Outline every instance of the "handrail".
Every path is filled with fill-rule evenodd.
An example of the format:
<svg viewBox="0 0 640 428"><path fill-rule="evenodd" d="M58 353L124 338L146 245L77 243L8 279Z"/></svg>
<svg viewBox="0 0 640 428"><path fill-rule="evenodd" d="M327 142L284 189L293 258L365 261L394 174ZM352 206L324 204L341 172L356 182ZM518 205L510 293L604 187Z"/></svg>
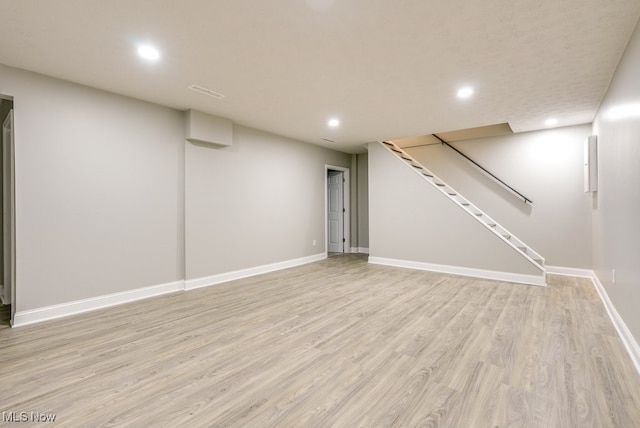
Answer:
<svg viewBox="0 0 640 428"><path fill-rule="evenodd" d="M524 200L524 202L532 204L534 202L522 194L509 185L472 159L467 155L456 148L435 134L432 134L435 138L439 140L442 144L447 146L455 151L492 178L504 187Z"/></svg>

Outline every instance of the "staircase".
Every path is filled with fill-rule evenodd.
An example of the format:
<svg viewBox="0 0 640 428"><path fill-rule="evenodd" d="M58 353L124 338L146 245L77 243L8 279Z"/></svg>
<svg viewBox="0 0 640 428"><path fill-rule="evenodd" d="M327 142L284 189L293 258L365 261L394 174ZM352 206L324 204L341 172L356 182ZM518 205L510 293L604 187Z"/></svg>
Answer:
<svg viewBox="0 0 640 428"><path fill-rule="evenodd" d="M444 195L496 235L519 253L527 260L539 269L544 277L545 275L544 258L491 218L468 200L446 184L421 164L394 143L385 141L386 142L379 143L420 176Z"/></svg>

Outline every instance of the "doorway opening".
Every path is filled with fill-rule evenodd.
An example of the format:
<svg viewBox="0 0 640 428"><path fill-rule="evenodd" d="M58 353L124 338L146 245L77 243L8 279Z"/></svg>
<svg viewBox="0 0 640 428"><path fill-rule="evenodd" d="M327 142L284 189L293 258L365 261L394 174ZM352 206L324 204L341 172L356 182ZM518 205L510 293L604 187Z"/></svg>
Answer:
<svg viewBox="0 0 640 428"><path fill-rule="evenodd" d="M326 180L325 191L325 250L328 256L347 253L351 253L350 240L350 183L349 168L325 165L325 176Z"/></svg>
<svg viewBox="0 0 640 428"><path fill-rule="evenodd" d="M0 211L0 242L3 242L0 246L0 302L2 306L0 313L0 322L12 324L15 312L15 300L16 296L15 283L15 212L14 155L14 132L13 97L0 95L0 123L2 123L2 132L0 136L0 163L2 170L0 177L0 188L2 204Z"/></svg>

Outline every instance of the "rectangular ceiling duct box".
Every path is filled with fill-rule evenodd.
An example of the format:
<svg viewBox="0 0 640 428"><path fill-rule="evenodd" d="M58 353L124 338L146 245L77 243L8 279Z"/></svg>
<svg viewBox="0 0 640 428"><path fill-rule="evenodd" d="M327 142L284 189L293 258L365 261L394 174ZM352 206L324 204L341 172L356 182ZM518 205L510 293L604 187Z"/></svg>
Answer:
<svg viewBox="0 0 640 428"><path fill-rule="evenodd" d="M211 115L194 110L187 110L185 113L185 139L191 142L210 144L215 146L224 147L232 145L233 137L233 122L227 119Z"/></svg>

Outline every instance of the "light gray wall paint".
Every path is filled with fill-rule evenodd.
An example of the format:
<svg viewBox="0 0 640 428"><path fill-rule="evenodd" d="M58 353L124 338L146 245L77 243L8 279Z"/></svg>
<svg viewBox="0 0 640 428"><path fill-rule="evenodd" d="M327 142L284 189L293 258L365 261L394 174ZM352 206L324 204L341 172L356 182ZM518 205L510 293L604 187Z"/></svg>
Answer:
<svg viewBox="0 0 640 428"><path fill-rule="evenodd" d="M407 149L409 153L456 190L543 256L547 265L591 269L591 196L583 192L583 145L586 138L591 132L591 125L582 125L506 136L457 142L453 145L479 163L515 189L535 202L526 206L523 201L488 177L464 158L449 148L440 144Z"/></svg>
<svg viewBox="0 0 640 428"><path fill-rule="evenodd" d="M357 215L358 247L363 248L369 248L369 220L368 179L368 154L358 154L357 157Z"/></svg>
<svg viewBox="0 0 640 428"><path fill-rule="evenodd" d="M368 248L369 244L368 194L368 165L367 154L353 154L351 158L351 247L357 249Z"/></svg>
<svg viewBox="0 0 640 428"><path fill-rule="evenodd" d="M325 252L325 164L348 168L352 165L350 155L299 142L241 126L235 125L233 145L226 148L216 148L186 142L186 279L193 279L317 254ZM315 239L317 243L315 247L311 243Z"/></svg>
<svg viewBox="0 0 640 428"><path fill-rule="evenodd" d="M182 113L174 110L0 65L0 93L14 96L15 116L16 166L17 312L30 309L175 281L182 278L183 262L180 252L182 236L182 177L183 125Z"/></svg>
<svg viewBox="0 0 640 428"><path fill-rule="evenodd" d="M539 274L539 270L486 228L410 169L378 143L370 143L369 148L369 192L370 256L386 258L530 275Z"/></svg>
<svg viewBox="0 0 640 428"><path fill-rule="evenodd" d="M3 218L3 210L0 208L0 282L3 282L4 278L4 250L3 241L4 237ZM8 114L13 107L13 102L6 99L0 99L0 126L3 125ZM4 178L2 173L0 171L0 207L2 203L4 191L3 182ZM0 165L2 165L4 153L2 149L3 143L4 133L0 131Z"/></svg>
<svg viewBox="0 0 640 428"><path fill-rule="evenodd" d="M359 195L358 190L359 174L357 157L356 153L351 155L350 180L350 211L351 215L350 222L350 248L358 248L359 237L358 222L359 221L358 212Z"/></svg>
<svg viewBox="0 0 640 428"><path fill-rule="evenodd" d="M637 341L640 342L640 312L637 307L640 300L640 146L640 63L640 26L636 28L612 80L610 86L594 122L594 132L598 137L598 190L593 201L593 255L594 269L613 303ZM616 282L611 281L614 268L616 272Z"/></svg>
<svg viewBox="0 0 640 428"><path fill-rule="evenodd" d="M222 149L185 142L182 112L44 76L0 65L0 93L14 96L16 137L17 311L21 311L191 278L198 278L321 253L325 250L325 164L350 167L351 155L303 143L236 125L233 146Z"/></svg>

